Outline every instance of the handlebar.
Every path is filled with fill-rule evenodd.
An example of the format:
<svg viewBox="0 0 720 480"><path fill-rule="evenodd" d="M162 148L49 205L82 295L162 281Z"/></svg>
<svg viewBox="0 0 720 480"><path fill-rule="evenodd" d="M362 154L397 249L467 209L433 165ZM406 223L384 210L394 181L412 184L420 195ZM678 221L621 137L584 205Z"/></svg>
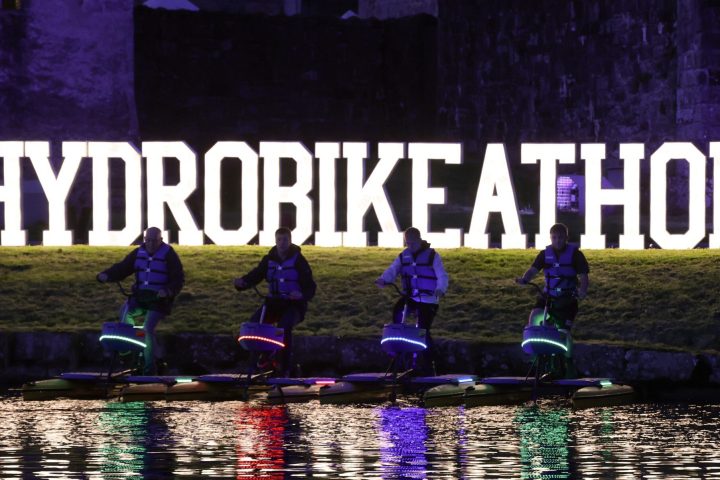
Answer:
<svg viewBox="0 0 720 480"><path fill-rule="evenodd" d="M128 298L132 296L132 293L128 293L124 288L120 281L116 282L115 282L119 290L122 295Z"/></svg>
<svg viewBox="0 0 720 480"><path fill-rule="evenodd" d="M237 290L240 291L244 291L252 289L258 297L264 300L273 299L282 299L293 300L290 296L286 294L281 294L277 296L267 295L260 292L256 285L251 285L253 286L248 286Z"/></svg>
<svg viewBox="0 0 720 480"><path fill-rule="evenodd" d="M533 282L528 282L524 283L519 283L520 285L524 285L534 287L534 288L539 296L545 297L546 293L542 287L541 287L537 284Z"/></svg>
<svg viewBox="0 0 720 480"><path fill-rule="evenodd" d="M435 295L433 294L429 294L424 292L420 292L419 291L417 295L412 295L408 293L401 291L395 283L389 283L385 282L382 286L392 286L396 292L398 296L404 298L409 299L415 296L426 296L431 297Z"/></svg>
<svg viewBox="0 0 720 480"><path fill-rule="evenodd" d="M537 284L533 282L520 283L516 281L516 283L533 287L538 295L542 298L548 300L550 296L548 294L544 289ZM577 290L576 288L570 296L574 298L581 299L577 295Z"/></svg>

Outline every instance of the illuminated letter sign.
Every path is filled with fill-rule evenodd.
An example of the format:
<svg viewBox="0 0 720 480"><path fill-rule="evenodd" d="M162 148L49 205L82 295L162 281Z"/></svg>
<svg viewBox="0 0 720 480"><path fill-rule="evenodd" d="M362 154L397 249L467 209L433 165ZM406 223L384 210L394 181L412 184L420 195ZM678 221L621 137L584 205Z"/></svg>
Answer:
<svg viewBox="0 0 720 480"><path fill-rule="evenodd" d="M461 246L461 229L445 229L444 233L430 233L430 221L428 212L430 204L446 204L446 192L444 188L429 188L430 179L429 166L429 160L443 160L447 164L461 164L461 144L443 144L409 143L409 156L412 160L412 224L422 232L425 238L437 248L456 248Z"/></svg>
<svg viewBox="0 0 720 480"><path fill-rule="evenodd" d="M88 142L88 154L93 160L93 229L89 233L89 244L96 246L122 246L131 244L141 233L141 156L131 144L120 142ZM109 158L121 158L125 164L125 227L120 231L110 231L109 185L110 181L109 170Z"/></svg>
<svg viewBox="0 0 720 480"><path fill-rule="evenodd" d="M521 164L528 164L540 162L540 209L539 234L535 236L534 242L537 249L544 249L550 228L556 221L556 160L563 164L573 164L575 160L575 144L530 144L521 144Z"/></svg>
<svg viewBox="0 0 720 480"><path fill-rule="evenodd" d="M166 226L164 205L167 204L179 227L178 243L185 245L203 245L203 232L198 229L195 220L186 203L187 198L193 193L197 185L196 155L184 142L142 142L142 148L143 155L147 160L147 188L148 226L154 226L160 228L163 232L163 239L170 240L165 228ZM180 179L176 185L164 185L164 158L176 158L179 163Z"/></svg>
<svg viewBox="0 0 720 480"><path fill-rule="evenodd" d="M620 144L620 156L624 161L624 187L620 189L601 189L602 174L602 162L605 157L605 144L581 144L581 156L585 161L585 186L586 190L585 223L585 234L581 236L581 247L589 249L606 249L605 235L601 234L601 205L624 205L624 234L620 234L619 245L620 249L644 249L644 236L640 234L640 163L644 155L644 146L640 144Z"/></svg>
<svg viewBox="0 0 720 480"><path fill-rule="evenodd" d="M373 205L381 227L382 231L378 233L378 245L385 247L401 247L403 243L402 233L399 232L395 215L389 202L384 187L386 181L400 158L404 158L404 145L400 143L379 143L378 148L379 161L365 183L365 162L368 155L368 148L366 143L347 142L343 144L343 155L347 160L347 226L348 230L343 236L343 242L345 246L363 247L367 245L367 234L364 230L363 220L368 209Z"/></svg>
<svg viewBox="0 0 720 480"><path fill-rule="evenodd" d="M669 142L662 145L651 157L651 167L650 236L661 248L674 249L685 249L692 248L698 244L705 235L705 178L706 160L704 155L691 143L679 143ZM689 168L689 184L688 229L685 234L670 234L667 230L667 222L666 197L667 183L666 164L673 159L687 161Z"/></svg>
<svg viewBox="0 0 720 480"><path fill-rule="evenodd" d="M259 241L261 245L271 246L275 244L275 231L281 226L279 217L280 203L289 203L294 204L296 211L296 226L292 233L293 243L302 244L312 233L312 202L308 195L312 187L312 155L300 142L260 142L260 155L264 160L264 210L263 229L260 233ZM280 186L280 158L290 158L296 162L297 181L292 187Z"/></svg>
<svg viewBox="0 0 720 480"><path fill-rule="evenodd" d="M0 156L3 160L3 171L4 185L0 186L0 199L4 204L4 229L0 231L0 241L3 246L21 246L26 244L26 232L20 228L22 224L20 159L23 155L23 142L0 142Z"/></svg>
<svg viewBox="0 0 720 480"><path fill-rule="evenodd" d="M218 245L240 245L249 243L258 231L258 155L244 142L218 142L205 154L205 207L204 212L205 232L212 242ZM224 159L239 159L242 165L242 178L240 186L242 200L241 205L242 225L238 230L230 231L221 228L221 194L223 186L221 179L221 165ZM224 185L231 188L235 186Z"/></svg>
<svg viewBox="0 0 720 480"><path fill-rule="evenodd" d="M342 233L336 230L336 161L340 156L340 143L316 143L315 148L315 155L319 160L319 229L315 234L315 243L318 246L333 247L342 246Z"/></svg>
<svg viewBox="0 0 720 480"><path fill-rule="evenodd" d="M50 163L49 158L49 142L25 142L25 156L29 157L48 200L49 224L49 230L43 231L43 244L47 246L67 246L72 245L72 231L65 231L66 223L66 201L68 193L78 171L82 157L87 157L87 144L83 142L63 142L63 154L64 160L56 178Z"/></svg>
<svg viewBox="0 0 720 480"><path fill-rule="evenodd" d="M709 146L709 155L713 160L713 215L713 232L709 237L709 248L720 248L720 234L718 234L718 229L720 229L720 142L711 142Z"/></svg>
<svg viewBox="0 0 720 480"><path fill-rule="evenodd" d="M50 145L47 141L0 141L2 183L0 187L0 246L21 246L27 243L23 214L22 163L30 160L48 202L48 228L42 232L43 245L64 247L74 242L65 217L68 199L83 158L92 162L92 228L88 235L89 245L124 246L137 241L145 227L157 226L169 242L165 206L177 222L177 242L182 245L203 245L205 236L218 245L244 245L258 238L261 245L273 245L276 228L294 225L293 241L299 244L313 240L317 246L365 247L370 242L364 219L372 208L378 220L377 246L398 248L403 245L402 229L415 225L435 247L489 248L488 222L492 213L498 214L504 227L501 248L526 248L528 240L521 227L512 174L522 175L525 167L539 163L539 226L532 238L537 249L545 247L550 226L556 222L557 164L575 165L577 143L521 143L520 170L510 171L505 145L498 143L487 144L467 234L447 217L437 229L432 223L441 219L441 214L431 215L432 205L444 206L447 201L447 187L431 186L431 170L464 164L461 143L378 143L376 165L366 172L371 153L367 142L317 142L312 152L300 142L260 142L257 153L244 141L219 141L203 156L203 226L199 228L187 199L198 193L198 156L183 142L143 142L140 150L128 142L62 142L63 161L59 166L51 164ZM647 236L660 248L687 249L696 247L705 237L707 159L713 158L713 225L709 240L709 248L720 248L720 142L709 142L708 157L690 142L665 142L643 163L647 155L643 143L620 143L618 156L623 165L623 187L603 187L602 171L606 156L605 143L578 144L584 164L584 200L585 230L580 237L582 249L606 249L602 214L604 206L622 206L624 228L618 239L620 249L643 249ZM669 227L667 165L672 161L685 162L688 174L686 185L672 185L688 193L687 223ZM400 183L411 195L411 225L399 225L385 187L400 161L410 161L411 175ZM239 190L241 201L241 226L230 230L223 227L222 190ZM649 174L650 232L641 233L641 174ZM240 179L221 178L224 161L241 163ZM283 161L295 162L296 180L289 186L281 173ZM110 192L111 175L124 171L124 192ZM346 191L338 192L338 164L346 161ZM175 180L166 175L165 161L178 161ZM294 216L281 219L282 204L292 204ZM345 212L337 210L337 199L344 194L347 200ZM337 222L346 215L346 231L339 231ZM147 204L147 223L143 223L143 194ZM110 168L111 160L121 160L123 168ZM260 159L263 163L263 186L259 187ZM141 191L144 156L146 189ZM316 167L318 183L313 185Z"/></svg>
<svg viewBox="0 0 720 480"><path fill-rule="evenodd" d="M483 164L470 226L470 232L465 235L465 245L472 248L488 249L489 243L489 235L485 232L490 212L497 212L501 214L505 231L501 238L503 248L526 248L526 235L522 234L517 209L517 205L508 167L503 144L488 144Z"/></svg>

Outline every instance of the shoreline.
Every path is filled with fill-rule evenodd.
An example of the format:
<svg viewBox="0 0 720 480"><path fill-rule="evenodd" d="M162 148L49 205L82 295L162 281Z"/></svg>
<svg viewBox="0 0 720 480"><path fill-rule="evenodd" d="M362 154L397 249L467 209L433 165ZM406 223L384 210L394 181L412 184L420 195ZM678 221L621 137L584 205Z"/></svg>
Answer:
<svg viewBox="0 0 720 480"><path fill-rule="evenodd" d="M667 351L578 343L574 347L574 357L579 377L607 377L622 383L648 385L684 385L696 387L712 387L720 385L720 354ZM109 365L109 357L100 345L97 332L2 332L0 336L0 384L10 385L46 378L68 371L101 371ZM294 363L300 364L302 376L339 376L354 372L385 371L389 360L376 337L296 336L294 340ZM167 334L159 333L157 341L157 351L168 367L166 373L170 375L197 375L209 373L226 373L242 370L248 356L237 344L232 335L187 333ZM524 376L529 369L529 356L523 353L518 342L510 344L471 342L439 338L435 341L437 373L466 373L481 376Z"/></svg>

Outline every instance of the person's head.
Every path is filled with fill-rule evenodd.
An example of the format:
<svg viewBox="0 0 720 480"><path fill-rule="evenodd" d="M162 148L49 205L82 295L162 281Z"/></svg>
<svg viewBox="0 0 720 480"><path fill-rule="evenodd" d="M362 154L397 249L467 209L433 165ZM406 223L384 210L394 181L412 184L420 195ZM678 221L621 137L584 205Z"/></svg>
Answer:
<svg viewBox="0 0 720 480"><path fill-rule="evenodd" d="M275 235L275 243L277 251L280 256L284 256L289 250L291 243L291 230L286 227L281 227L276 230Z"/></svg>
<svg viewBox="0 0 720 480"><path fill-rule="evenodd" d="M422 240L420 232L417 228L411 227L404 231L404 238L405 244L410 251L414 253L418 252L422 246Z"/></svg>
<svg viewBox="0 0 720 480"><path fill-rule="evenodd" d="M557 223L552 226L550 230L550 236L552 247L556 250L563 250L567 244L568 236L568 230L567 226L561 223Z"/></svg>
<svg viewBox="0 0 720 480"><path fill-rule="evenodd" d="M156 227L150 227L145 231L144 240L144 248L148 253L153 254L159 249L162 244L162 233L160 229Z"/></svg>

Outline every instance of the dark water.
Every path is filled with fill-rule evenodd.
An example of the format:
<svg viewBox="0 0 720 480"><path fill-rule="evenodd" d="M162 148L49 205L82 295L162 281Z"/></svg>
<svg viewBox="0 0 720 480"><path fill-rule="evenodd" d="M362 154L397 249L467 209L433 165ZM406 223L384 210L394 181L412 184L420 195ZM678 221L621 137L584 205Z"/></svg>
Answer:
<svg viewBox="0 0 720 480"><path fill-rule="evenodd" d="M720 478L720 433L717 427L720 411L719 405L664 405L648 404L574 411L559 405L422 409L411 405L389 406L326 406L315 403L275 406L253 403L152 402L127 404L97 401L23 402L19 397L0 397L0 478L84 478L95 479L136 478L252 478L275 479L291 477L359 478L525 478L529 479L594 478Z"/></svg>

